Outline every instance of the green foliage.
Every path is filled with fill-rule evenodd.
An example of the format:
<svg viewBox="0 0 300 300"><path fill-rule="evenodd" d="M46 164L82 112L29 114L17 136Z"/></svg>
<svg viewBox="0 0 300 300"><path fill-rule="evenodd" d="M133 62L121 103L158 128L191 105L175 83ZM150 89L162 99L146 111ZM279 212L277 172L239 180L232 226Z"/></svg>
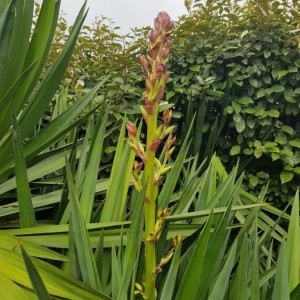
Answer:
<svg viewBox="0 0 300 300"><path fill-rule="evenodd" d="M37 180L35 190L38 195L40 190L54 191L57 185L53 183L53 189L48 187L45 181L56 176L55 172L64 167L64 151L70 151L70 143L74 138L70 132L76 128L80 122L94 111L83 113L83 109L90 103L96 92L106 79L101 80L89 93L84 94L78 102L67 108L67 102L64 109L56 108L53 115L46 119L45 111L54 104L52 102L69 60L86 13L84 4L81 10L71 32L61 52L55 61L45 70L44 66L54 34L59 11L59 2L51 1L44 1L34 26L32 29L34 1L11 1L0 13L1 17L0 28L1 48L0 46L1 68L0 105L1 116L0 121L0 185L1 201L5 201L0 208L0 216L8 216L20 210L21 223L23 227L34 226L35 222L33 208L46 206L50 203L34 201L34 193L28 183ZM48 163L54 160L56 164Z"/></svg>
<svg viewBox="0 0 300 300"><path fill-rule="evenodd" d="M173 35L174 44L168 66L170 73L165 95L166 100L173 105L177 128L177 145L181 144L191 123L192 115L197 114L193 129L193 141L189 154L199 155L199 163L217 152L228 170L239 160L240 172L246 169L245 183L247 190L257 192L269 181L268 199L281 205L291 198L299 184L300 176L299 97L300 93L297 84L299 77L299 4L280 1L235 1L223 0L211 2L187 1L189 15L183 17L177 22ZM73 102L76 97L90 90L100 78L109 73L110 77L104 86L100 95L94 101L94 105L103 99L103 91L111 103L110 121L114 123L122 117L125 111L133 122L139 112L138 105L142 97L143 85L141 74L136 58L136 53L145 53L148 29L136 30L125 36L118 34L118 29L104 17L95 21L91 27L85 26L79 38L61 89L68 88L67 93L68 101ZM68 28L65 19L60 19L48 64L52 62L61 50L61 45L65 41ZM102 160L111 162L113 148L118 138L118 130L111 134L107 142Z"/></svg>
<svg viewBox="0 0 300 300"><path fill-rule="evenodd" d="M239 159L240 171L246 170L247 190L257 191L269 181L268 199L278 203L288 201L299 185L300 129L299 117L300 111L298 90L300 52L299 47L299 4L294 3L294 6L282 1L248 1L244 3L237 1L209 1L204 5L195 0L194 7L190 15L181 18L174 36L174 49L170 62L171 73L167 96L182 115L179 130L184 138L192 116L196 112L196 119L193 136L192 155L198 153L200 158L210 157L215 150L229 169Z"/></svg>
<svg viewBox="0 0 300 300"><path fill-rule="evenodd" d="M145 188L138 192L132 187L133 181L130 175L133 161L125 134L126 117L114 133L114 121L122 116L121 110L107 106L105 100L110 99L109 90L118 70L94 79L91 89L75 94L70 82L69 91L61 81L85 15L85 5L81 10L62 51L52 62L48 55L58 16L59 1L44 0L37 21L33 21L33 1L1 1L0 8L0 74L2 79L0 89L0 267L1 299L70 299L139 299L144 293L143 281L144 257L144 208ZM299 191L295 192L290 213L275 208L264 202L268 188L264 188L256 195L250 194L243 183L252 174L251 182L257 186L272 177L263 170L256 173L239 174L239 167L233 167L229 175L224 165L224 155L210 155L214 145L218 145L227 121L233 126L227 128L228 132L237 132L236 121L241 123L245 115L242 108L254 105L257 100L252 94L243 95L236 84L227 79L222 88L213 77L190 73L192 84L166 93L178 111L182 112L189 93L184 94L187 87L205 95L208 114L201 115L193 97L188 99L186 117L191 116L182 128L183 135L178 131L182 146L174 158L173 167L161 184L157 200L158 207L168 208L168 215L162 224L161 233L156 242L157 299L186 299L187 294L193 299L238 299L241 293L246 297L268 299L279 297L296 299L299 292L299 239ZM216 118L207 103L214 102L218 96L235 100L224 105L233 109L230 114ZM174 58L186 57L188 51L181 51L189 39L184 33L182 41L175 34ZM290 140L292 151L297 145L297 129L285 120L280 128L288 136L295 135ZM190 134L197 137L202 126L208 130L208 139L206 132L202 132L200 145L210 158L203 162L204 155L189 140ZM114 147L115 156L112 167L103 160L107 144ZM276 146L272 140L263 142L260 138L255 145L269 150ZM240 155L244 143L232 143L232 154ZM285 93L276 81L273 93L279 96ZM207 60L197 66L190 72L200 72ZM171 88L178 76L174 71L169 82ZM209 1L206 6L219 5L225 1ZM241 108L239 119L234 108L235 101ZM140 75L137 76L136 91L140 91ZM271 112L272 118L280 118L281 113ZM207 128L209 114L214 126ZM244 78L246 87L252 85L249 78ZM280 73L280 80L290 74ZM236 99L232 91L233 86L237 92ZM143 138L143 126L138 134ZM68 91L75 97L68 99ZM197 112L195 124L192 116ZM234 165L234 159L226 167ZM197 16L191 13L191 20ZM118 142L111 143L117 137ZM32 214L34 208L35 220Z"/></svg>

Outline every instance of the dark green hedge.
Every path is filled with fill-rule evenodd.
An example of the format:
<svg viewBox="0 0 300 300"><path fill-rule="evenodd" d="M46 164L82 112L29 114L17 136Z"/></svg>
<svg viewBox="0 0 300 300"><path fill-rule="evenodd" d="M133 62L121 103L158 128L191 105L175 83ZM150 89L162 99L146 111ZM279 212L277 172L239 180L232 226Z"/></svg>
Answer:
<svg viewBox="0 0 300 300"><path fill-rule="evenodd" d="M167 96L171 102L175 103L176 110L181 113L179 131L183 138L194 113L197 115L193 133L192 154L199 154L200 161L216 152L229 169L239 160L240 172L244 171L248 180L245 185L248 190L258 190L269 181L268 200L280 203L288 200L300 183L300 28L300 16L299 6L280 5L280 1L248 1L246 5L229 7L229 1L209 1L213 4L201 5L189 16L182 18L177 28L170 64L171 73Z"/></svg>

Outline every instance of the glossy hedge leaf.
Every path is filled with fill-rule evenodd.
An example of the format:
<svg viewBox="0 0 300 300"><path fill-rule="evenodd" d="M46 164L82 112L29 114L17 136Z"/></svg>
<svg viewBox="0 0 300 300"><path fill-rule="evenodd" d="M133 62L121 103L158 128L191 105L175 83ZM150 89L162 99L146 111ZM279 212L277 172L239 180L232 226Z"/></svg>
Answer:
<svg viewBox="0 0 300 300"><path fill-rule="evenodd" d="M237 123L235 123L236 129L238 133L240 133L244 131L245 127L245 121L246 120L242 119Z"/></svg>
<svg viewBox="0 0 300 300"><path fill-rule="evenodd" d="M291 127L287 125L283 125L281 129L282 129L282 131L289 134L289 135L293 135L294 133L294 129Z"/></svg>
<svg viewBox="0 0 300 300"><path fill-rule="evenodd" d="M294 95L299 96L300 94L300 88L296 88L294 91Z"/></svg>
<svg viewBox="0 0 300 300"><path fill-rule="evenodd" d="M293 139L289 141L289 145L291 145L291 146L296 148L300 148L300 139L298 138L294 139Z"/></svg>
<svg viewBox="0 0 300 300"><path fill-rule="evenodd" d="M296 101L297 100L293 97L293 93L294 93L292 88L290 87L286 87L284 91L284 95L285 99L288 103L295 103Z"/></svg>
<svg viewBox="0 0 300 300"><path fill-rule="evenodd" d="M236 155L240 153L241 147L239 145L235 145L231 148L230 153L231 156Z"/></svg>
<svg viewBox="0 0 300 300"><path fill-rule="evenodd" d="M244 97L242 97L237 100L238 103L242 105L246 105L254 103L253 102L253 101L250 97L246 96Z"/></svg>
<svg viewBox="0 0 300 300"><path fill-rule="evenodd" d="M272 91L276 93L283 92L285 90L284 86L280 85L273 85L272 87Z"/></svg>
<svg viewBox="0 0 300 300"><path fill-rule="evenodd" d="M271 55L271 51L265 50L264 52L264 56L265 58L269 58Z"/></svg>
<svg viewBox="0 0 300 300"><path fill-rule="evenodd" d="M294 176L294 173L292 172L287 171L283 171L280 173L280 177L281 183L286 183L292 180Z"/></svg>
<svg viewBox="0 0 300 300"><path fill-rule="evenodd" d="M270 175L268 173L261 171L259 172L256 173L256 174L259 178L268 179L270 178Z"/></svg>
<svg viewBox="0 0 300 300"><path fill-rule="evenodd" d="M256 94L257 98L260 98L265 96L266 94L266 90L262 88L258 90Z"/></svg>
<svg viewBox="0 0 300 300"><path fill-rule="evenodd" d="M237 114L239 114L241 110L241 106L237 103L236 102L232 102L232 106L234 110Z"/></svg>
<svg viewBox="0 0 300 300"><path fill-rule="evenodd" d="M278 110L272 109L268 111L268 115L271 117L278 118L280 114L280 112Z"/></svg>
<svg viewBox="0 0 300 300"><path fill-rule="evenodd" d="M263 153L263 149L261 148L256 148L254 151L254 155L256 158L260 158L261 157Z"/></svg>
<svg viewBox="0 0 300 300"><path fill-rule="evenodd" d="M252 187L255 187L259 182L259 178L256 176L251 175L249 178L249 182Z"/></svg>
<svg viewBox="0 0 300 300"><path fill-rule="evenodd" d="M249 81L250 83L253 87L258 88L259 86L259 82L255 79L251 77L250 76Z"/></svg>
<svg viewBox="0 0 300 300"><path fill-rule="evenodd" d="M278 72L278 79L280 79L289 73L289 71L287 70L282 70Z"/></svg>

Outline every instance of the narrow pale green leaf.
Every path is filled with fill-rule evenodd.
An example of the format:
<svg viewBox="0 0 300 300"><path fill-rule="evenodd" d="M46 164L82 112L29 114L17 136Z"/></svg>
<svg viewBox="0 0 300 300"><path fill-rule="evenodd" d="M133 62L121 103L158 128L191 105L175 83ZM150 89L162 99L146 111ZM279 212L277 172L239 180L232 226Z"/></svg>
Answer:
<svg viewBox="0 0 300 300"><path fill-rule="evenodd" d="M211 209L207 209L199 211L191 212L175 215L171 215L166 218L167 221L178 221L187 220L192 218L208 216L212 213L215 214L220 214L224 213L227 209L227 207L216 207L218 208ZM251 204L247 205L233 206L230 211L238 211L240 210L261 207L269 205L270 204L262 203L260 204Z"/></svg>
<svg viewBox="0 0 300 300"><path fill-rule="evenodd" d="M287 242L287 253L288 269L289 289L290 293L300 282L300 231L299 208L299 190L297 190L293 202L291 217L288 229Z"/></svg>
<svg viewBox="0 0 300 300"><path fill-rule="evenodd" d="M273 256L273 240L272 240L268 249L267 250L267 257L266 262L264 266L264 271L260 278L261 295L262 299L267 299L267 294L269 285L269 281L276 273L276 268L272 266Z"/></svg>
<svg viewBox="0 0 300 300"><path fill-rule="evenodd" d="M80 10L77 21L72 28L71 34L64 47L62 52L49 71L46 73L45 78L41 83L35 92L30 103L26 107L20 118L20 129L23 136L27 136L38 121L40 117L44 112L56 91L60 81L63 76L74 47L76 43L77 37L86 15L84 11L86 3L85 3ZM41 25L37 23L37 36L41 33L44 34L43 28L50 25L46 23L48 18L43 18ZM35 40L33 34L33 43L29 46L33 48L32 53L39 48L39 38ZM59 0L56 4L54 15L58 14ZM49 42L51 46L51 40L46 42L48 48ZM53 25L55 30L56 21ZM52 1L44 1L47 3ZM45 9L45 13L47 13L46 8ZM31 48L30 47L29 52L30 54Z"/></svg>
<svg viewBox="0 0 300 300"><path fill-rule="evenodd" d="M198 300L197 296L199 284L199 279L201 275L204 261L206 256L206 253L210 236L210 232L212 223L212 216L211 214L202 232L198 237L190 259L187 267L186 268L175 297L176 300L185 300L188 294L188 298L192 300Z"/></svg>
<svg viewBox="0 0 300 300"><path fill-rule="evenodd" d="M33 12L34 0L25 1L21 0L17 4L13 34L10 46L15 48L8 53L12 54L8 62L8 66L15 74L13 80L9 86L10 78L6 89L7 91L23 71L36 62L34 70L26 78L24 83L19 87L13 99L17 114L23 109L24 112L30 110L31 105L28 102L28 98L38 81L41 73L44 67L44 64L50 48L58 17L60 1L43 1L40 13L36 25L32 33ZM45 109L38 114L31 111L31 117L32 125L27 124L25 129L22 124L22 115L19 122L21 136L24 137L24 129L27 130L26 136L34 127L40 118ZM2 150L0 157L8 156L11 151L11 145L7 144ZM5 121L1 128L5 132L9 129L10 123ZM38 102L40 106L48 99L45 97ZM18 62L14 55L19 56ZM17 73L12 69L15 69L20 71ZM31 40L29 45L29 36L31 36ZM23 2L27 2L23 7ZM15 68L15 64L20 65ZM46 109L48 104L44 104ZM26 103L26 109L24 109Z"/></svg>
<svg viewBox="0 0 300 300"><path fill-rule="evenodd" d="M234 275L233 282L230 289L230 299L237 300L244 299L248 299L248 292L247 288L248 282L248 270L247 268L249 256L248 249L248 245L247 236L245 235L243 239L242 247L240 251L240 256L237 269Z"/></svg>
<svg viewBox="0 0 300 300"><path fill-rule="evenodd" d="M19 253L21 252L20 247L21 244L28 254L32 256L51 260L66 261L67 257L50 249L41 246L35 243L31 243L22 238L16 237L12 235L7 233L7 231L0 231L1 248L4 249L8 250L12 250Z"/></svg>
<svg viewBox="0 0 300 300"><path fill-rule="evenodd" d="M144 203L145 189L139 193L136 191L134 192L136 197L133 199L135 204L133 210L132 222L129 231L127 235L127 243L124 254L123 261L121 281L120 285L121 287L118 294L117 299L119 300L126 299L127 292L130 284L130 280L136 280L132 276L134 272L134 268L138 262L142 241L142 237L144 225L144 211L143 213Z"/></svg>
<svg viewBox="0 0 300 300"><path fill-rule="evenodd" d="M79 115L83 110L94 98L95 94L104 83L108 77L106 77L90 91L77 101L70 107L52 121L32 139L28 142L24 148L25 154L28 158L31 158L50 145L61 137L73 127L74 127L79 123L75 121ZM78 119L82 122L82 118Z"/></svg>
<svg viewBox="0 0 300 300"><path fill-rule="evenodd" d="M116 248L113 246L111 250L111 271L112 275L111 279L112 283L112 297L115 299L117 296L119 292L123 287L122 288L120 284L121 282L121 275L119 262L116 253ZM130 276L129 274L126 275Z"/></svg>
<svg viewBox="0 0 300 300"><path fill-rule="evenodd" d="M9 48L11 43L13 28L15 13L17 2L18 1L14 0L9 2L5 8L0 20L1 21L0 26L0 46L1 44L0 51L0 77L4 79L0 81L0 96L2 96L6 92L5 79L5 75L7 71L7 66L10 54Z"/></svg>
<svg viewBox="0 0 300 300"><path fill-rule="evenodd" d="M258 234L258 229L257 231L258 223L258 213L256 213L253 226L253 231L252 235L253 239L254 240L252 249L253 253L252 272L252 276L250 294L250 299L252 300L260 299L259 275L259 259L258 255L259 255Z"/></svg>
<svg viewBox="0 0 300 300"><path fill-rule="evenodd" d="M106 199L100 221L102 222L115 221L119 221L123 219L126 205L126 201L131 178L134 158L135 157L134 152L130 149L129 145L125 144L125 132L126 118L122 125L119 137L117 146L116 153L113 164L107 192ZM114 205L117 198L118 200L118 205Z"/></svg>
<svg viewBox="0 0 300 300"><path fill-rule="evenodd" d="M28 179L25 159L18 125L14 108L11 103L11 108L13 128L13 145L15 161L15 171L16 177L17 193L19 208L20 219L21 227L34 227L36 224L35 215L32 202L30 189Z"/></svg>
<svg viewBox="0 0 300 300"><path fill-rule="evenodd" d="M26 252L24 248L21 246L22 255L24 260L27 271L30 278L31 283L36 294L39 300L51 300L50 296L45 286L43 281L35 267L32 262L29 256Z"/></svg>
<svg viewBox="0 0 300 300"><path fill-rule="evenodd" d="M16 300L20 299L25 300L35 300L37 299L36 295L32 292L21 287L12 280L6 276L6 275L1 272L0 273L0 284L2 288L0 290L0 299L11 300Z"/></svg>
<svg viewBox="0 0 300 300"><path fill-rule="evenodd" d="M71 214L72 222L74 233L75 243L78 256L78 259L83 280L86 284L93 288L97 290L101 290L101 285L99 276L92 251L89 238L88 233L84 219L80 209L80 205L79 203L78 196L76 195L73 177L70 168L67 157L66 158L66 172L69 191L70 195L71 205Z"/></svg>
<svg viewBox="0 0 300 300"><path fill-rule="evenodd" d="M283 239L283 241L280 247L279 254L277 262L276 274L275 279L273 292L272 296L272 300L278 300L289 299L289 288L288 275L287 256L286 243Z"/></svg>
<svg viewBox="0 0 300 300"><path fill-rule="evenodd" d="M68 237L69 243L68 252L69 262L65 263L63 266L63 270L67 272L72 276L80 280L81 278L79 261L76 249L75 236L74 228L72 218L70 218L69 221L69 230Z"/></svg>
<svg viewBox="0 0 300 300"><path fill-rule="evenodd" d="M11 43L10 42L9 57L7 63L7 67L6 74L4 79L6 87L9 87L19 76L23 69L29 44L30 37L32 28L32 21L34 5L34 0L20 0L22 1L17 1Z"/></svg>
<svg viewBox="0 0 300 300"><path fill-rule="evenodd" d="M94 203L96 184L98 175L100 162L102 154L106 127L107 123L109 109L103 104L95 129L95 132L89 150L87 161L87 166L85 175L85 179L83 183L83 189L80 198L80 205L82 214L85 222L90 222L93 207Z"/></svg>
<svg viewBox="0 0 300 300"><path fill-rule="evenodd" d="M158 208L164 209L164 208L168 207L168 205L176 185L178 181L179 176L182 170L183 165L191 143L189 140L192 128L193 123L195 118L191 119L191 123L184 141L182 144L179 152L174 163L173 163L171 171L167 174L166 179L162 188L158 196Z"/></svg>
<svg viewBox="0 0 300 300"><path fill-rule="evenodd" d="M159 298L160 299L168 300L172 300L173 298L176 282L179 269L180 265L180 261L181 243L177 245L173 256L172 259L171 265L168 271L165 282L164 282L161 294Z"/></svg>
<svg viewBox="0 0 300 300"><path fill-rule="evenodd" d="M234 199L239 196L241 188L237 187L231 201L228 206L221 219L219 219L208 246L206 256L204 262L203 260L202 272L200 276L201 280L197 287L197 299L203 299L207 297L209 292L211 283L213 279L214 271L223 257L224 255L224 248L228 238L227 232L227 228L229 221L233 218L233 214L231 212L231 205L238 199ZM198 262L193 262L196 264Z"/></svg>
<svg viewBox="0 0 300 300"><path fill-rule="evenodd" d="M79 300L86 299L92 299L107 300L111 298L91 288L59 269L45 262L32 258L33 263L40 275L50 295L53 295L65 299ZM8 251L0 248L0 266L1 272L10 279L22 286L26 287L30 289L32 288L21 254L12 251Z"/></svg>
<svg viewBox="0 0 300 300"><path fill-rule="evenodd" d="M18 91L22 86L25 83L26 79L34 69L36 62L34 62L34 63L24 70L16 80L10 87L0 100L0 109L1 113L0 126L1 124L0 131L0 136L2 140L3 138L2 143L3 143L11 133L8 129L10 127L11 123L10 117L8 112L10 107L9 103L13 100L14 100L15 96ZM16 114L20 113L19 112L18 107L16 110Z"/></svg>
<svg viewBox="0 0 300 300"><path fill-rule="evenodd" d="M234 265L236 252L237 248L237 239L235 239L235 240L229 251L229 253L225 263L220 272L216 281L208 298L208 300L215 300L224 299L226 291L227 290L232 269Z"/></svg>

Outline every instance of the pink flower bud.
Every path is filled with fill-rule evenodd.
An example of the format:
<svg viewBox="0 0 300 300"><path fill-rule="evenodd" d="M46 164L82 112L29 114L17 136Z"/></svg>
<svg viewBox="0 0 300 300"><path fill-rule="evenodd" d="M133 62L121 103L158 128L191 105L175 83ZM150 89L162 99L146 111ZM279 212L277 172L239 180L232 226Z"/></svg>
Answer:
<svg viewBox="0 0 300 300"><path fill-rule="evenodd" d="M172 146L175 142L176 140L176 136L172 137L172 136L168 138L166 142L165 147L166 151L168 151Z"/></svg>
<svg viewBox="0 0 300 300"><path fill-rule="evenodd" d="M171 21L170 16L165 12L160 12L154 22L154 28L162 28L165 32L169 33L172 29L174 25L173 21Z"/></svg>
<svg viewBox="0 0 300 300"><path fill-rule="evenodd" d="M167 108L163 113L163 117L164 125L168 125L169 124L172 117L172 110L171 110Z"/></svg>
<svg viewBox="0 0 300 300"><path fill-rule="evenodd" d="M157 35L154 29L151 29L149 36L150 43L153 44L155 43L157 36Z"/></svg>
<svg viewBox="0 0 300 300"><path fill-rule="evenodd" d="M150 145L149 148L151 151L156 151L159 146L161 142L161 141L162 140L158 139L155 138Z"/></svg>
<svg viewBox="0 0 300 300"><path fill-rule="evenodd" d="M157 92L157 97L156 102L159 103L162 99L164 95L164 88L162 87L160 87Z"/></svg>
<svg viewBox="0 0 300 300"><path fill-rule="evenodd" d="M155 69L156 71L155 75L158 77L165 71L166 67L164 63L157 61L155 65Z"/></svg>
<svg viewBox="0 0 300 300"><path fill-rule="evenodd" d="M151 101L147 98L145 100L145 109L148 115L153 115L154 113L153 105Z"/></svg>
<svg viewBox="0 0 300 300"><path fill-rule="evenodd" d="M140 65L141 65L144 75L147 77L149 72L148 69L148 61L146 57L142 55L140 55L139 57L138 55L138 60Z"/></svg>
<svg viewBox="0 0 300 300"><path fill-rule="evenodd" d="M158 78L156 75L157 74L152 74L149 79L149 81L152 87L154 87Z"/></svg>
<svg viewBox="0 0 300 300"><path fill-rule="evenodd" d="M156 59L159 53L159 45L158 43L152 47L149 52L150 57L154 60Z"/></svg>
<svg viewBox="0 0 300 300"><path fill-rule="evenodd" d="M137 129L135 124L131 122L127 122L126 127L127 131L130 137L131 136L135 138L137 133Z"/></svg>
<svg viewBox="0 0 300 300"><path fill-rule="evenodd" d="M164 58L164 60L168 58L169 54L169 48L165 47L161 50L161 51L160 55L163 60Z"/></svg>

